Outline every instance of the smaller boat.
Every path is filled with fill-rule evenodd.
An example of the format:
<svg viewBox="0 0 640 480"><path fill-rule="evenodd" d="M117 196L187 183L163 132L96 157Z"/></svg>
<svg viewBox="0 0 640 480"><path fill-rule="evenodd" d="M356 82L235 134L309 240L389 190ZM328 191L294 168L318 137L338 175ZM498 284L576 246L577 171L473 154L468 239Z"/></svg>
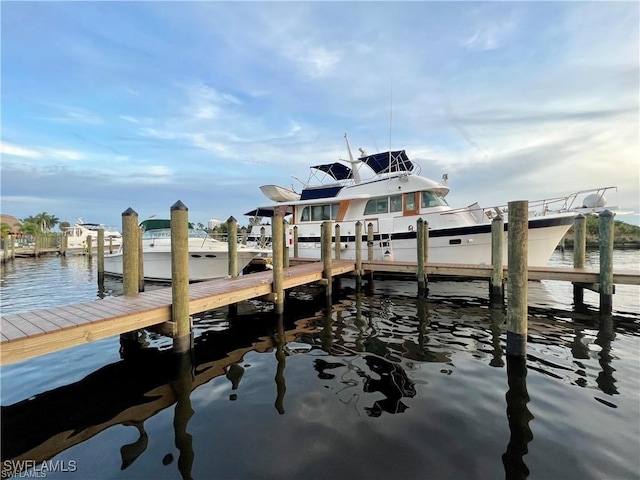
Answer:
<svg viewBox="0 0 640 480"><path fill-rule="evenodd" d="M189 281L201 281L216 278L228 276L228 243L210 237L205 230L196 228L189 223L188 238L189 266ZM140 225L143 231L142 238L143 271L145 280L158 281L171 281L171 238L170 219L146 219ZM271 250L255 247L250 247L238 244L237 253L237 268L240 273L254 258L269 254ZM123 276L123 252L121 246L118 252L104 256L105 274Z"/></svg>
<svg viewBox="0 0 640 480"><path fill-rule="evenodd" d="M95 223L85 223L80 217L77 222L72 226L61 228L62 235L67 238L67 250L71 251L75 250L84 252L87 245L87 238L91 235L93 248L97 247L98 230L104 230L104 241L105 251L109 253L109 247L114 251L120 247L122 243L122 234L113 227L107 227L103 224Z"/></svg>

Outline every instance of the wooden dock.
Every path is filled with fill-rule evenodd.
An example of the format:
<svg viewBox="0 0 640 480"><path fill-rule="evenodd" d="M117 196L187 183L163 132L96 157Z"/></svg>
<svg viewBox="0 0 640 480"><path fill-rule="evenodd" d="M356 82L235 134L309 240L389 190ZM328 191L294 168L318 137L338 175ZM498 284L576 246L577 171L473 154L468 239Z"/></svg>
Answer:
<svg viewBox="0 0 640 480"><path fill-rule="evenodd" d="M82 303L21 313L3 315L0 319L0 366L108 337L146 328L152 327L171 337L175 331L175 325L171 320L172 289L169 287L129 296L111 297ZM270 299L273 289L273 272L267 271L231 278L222 278L189 285L189 315L206 311L251 299ZM599 281L599 273L593 270L546 267L529 267L529 280L558 280L597 285ZM323 262L292 259L291 263L295 265L284 270L284 289L323 281ZM488 265L436 264L427 264L426 271L430 275L486 279L491 277L492 267ZM413 262L365 262L361 263L366 272L411 274L417 272L417 264ZM614 275L614 284L640 285L640 272L630 271L616 271ZM355 272L355 262L351 260L333 260L331 272L334 277Z"/></svg>
<svg viewBox="0 0 640 480"><path fill-rule="evenodd" d="M168 287L130 296L110 297L77 304L22 313L3 315L0 319L0 366L112 336L159 325L163 333L172 335L174 327L171 317L172 289ZM189 315L199 313L250 299L268 296L272 293L273 275L271 270L232 278L223 278L191 284L189 288ZM286 269L284 276L284 288L287 289L323 280L323 264L315 261ZM356 264L352 261L333 260L332 275L337 276L353 271Z"/></svg>

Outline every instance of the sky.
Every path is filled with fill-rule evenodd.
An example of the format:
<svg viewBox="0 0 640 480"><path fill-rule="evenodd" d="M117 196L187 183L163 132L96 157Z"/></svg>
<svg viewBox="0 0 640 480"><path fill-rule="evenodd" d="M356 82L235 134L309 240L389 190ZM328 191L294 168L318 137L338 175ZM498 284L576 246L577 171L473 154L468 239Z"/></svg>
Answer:
<svg viewBox="0 0 640 480"><path fill-rule="evenodd" d="M421 168L421 174L435 180L449 174L449 204L458 207L477 202L482 206L503 205L510 201L559 197L584 189L617 186L607 197L610 205L628 213L616 217L628 223L640 223L639 2L178 2L70 2L1 2L1 27L1 213L23 218L45 211L73 224L77 219L121 227L123 212L132 207L142 220L151 216L169 218L171 206L180 199L188 208L191 222L236 218L241 226L249 223L244 213L271 202L260 192L259 185L276 184L299 191L308 178L310 166L349 158L343 135L347 134L355 155L359 146L369 153L403 149Z"/></svg>

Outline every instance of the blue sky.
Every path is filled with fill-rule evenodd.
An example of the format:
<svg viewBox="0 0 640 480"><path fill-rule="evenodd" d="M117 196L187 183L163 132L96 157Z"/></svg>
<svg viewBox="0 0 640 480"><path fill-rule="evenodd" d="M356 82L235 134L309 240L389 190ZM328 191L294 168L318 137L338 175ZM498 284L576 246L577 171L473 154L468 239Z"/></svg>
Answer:
<svg viewBox="0 0 640 480"><path fill-rule="evenodd" d="M343 136L348 133L353 150L381 151L403 149L422 166L422 174L437 180L447 172L451 189L448 199L453 206L502 204L515 200L562 196L581 189L617 185L617 193L609 195L609 203L634 212L617 219L638 224L640 136L639 107L639 3L583 2L1 2L1 80L2 107L1 212L21 218L45 211L71 223L77 219L120 226L122 212L131 206L143 219L150 215L168 217L171 205L181 199L195 222L236 217L242 225L248 223L243 213L268 202L258 186L273 183L300 190L292 175L306 180L309 166L348 158Z"/></svg>

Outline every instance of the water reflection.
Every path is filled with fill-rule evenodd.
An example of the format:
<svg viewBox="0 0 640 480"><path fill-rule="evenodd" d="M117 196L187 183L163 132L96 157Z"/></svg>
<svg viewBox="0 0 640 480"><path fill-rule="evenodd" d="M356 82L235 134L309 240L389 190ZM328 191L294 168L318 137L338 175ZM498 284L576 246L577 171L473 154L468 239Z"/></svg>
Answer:
<svg viewBox="0 0 640 480"><path fill-rule="evenodd" d="M502 457L506 480L517 480L526 479L529 475L529 470L523 458L528 452L528 443L532 441L533 435L528 423L534 418L528 409L527 404L530 400L528 395L526 382L527 370L525 358L507 356L507 372L509 389L506 395L507 407L507 415L510 433L510 439L505 452Z"/></svg>
<svg viewBox="0 0 640 480"><path fill-rule="evenodd" d="M333 380L337 374L326 372L337 369L345 369L349 371L354 371L364 380L362 386L363 392L368 393L380 392L385 398L376 400L372 406L364 408L369 417L379 417L384 412L394 414L404 412L408 407L402 402L402 398L414 397L417 393L414 384L408 377L404 369L400 365L373 355L363 355L362 357L369 371L359 367L353 362L329 362L323 359L314 359L314 367L318 374L318 378L325 380ZM355 382L351 381L349 385L354 386Z"/></svg>

